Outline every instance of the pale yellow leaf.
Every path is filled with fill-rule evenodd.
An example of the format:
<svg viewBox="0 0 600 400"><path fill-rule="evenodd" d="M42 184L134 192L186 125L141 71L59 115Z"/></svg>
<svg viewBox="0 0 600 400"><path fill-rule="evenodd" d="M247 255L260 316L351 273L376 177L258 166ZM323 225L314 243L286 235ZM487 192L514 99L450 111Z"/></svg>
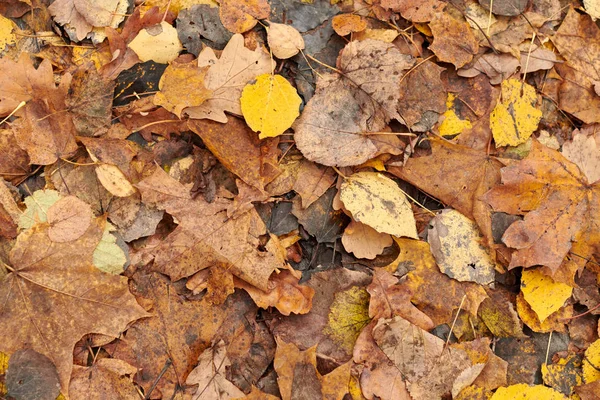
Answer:
<svg viewBox="0 0 600 400"><path fill-rule="evenodd" d="M267 31L267 38L269 46L276 58L283 59L287 59L292 57L299 53L299 51L305 48L304 40L299 32L293 26L271 22Z"/></svg>
<svg viewBox="0 0 600 400"><path fill-rule="evenodd" d="M589 346L585 353L585 357L582 363L583 374L585 382L588 383L594 382L600 380L600 372L597 367L600 366L600 338L593 343Z"/></svg>
<svg viewBox="0 0 600 400"><path fill-rule="evenodd" d="M530 386L526 384L517 384L506 387L502 387L497 390L491 398L491 400L513 400L517 399L522 400L566 400L567 397L553 389L540 385Z"/></svg>
<svg viewBox="0 0 600 400"><path fill-rule="evenodd" d="M117 166L106 164L98 165L95 170L99 180L106 190L118 197L126 197L134 194L136 190Z"/></svg>
<svg viewBox="0 0 600 400"><path fill-rule="evenodd" d="M380 233L388 233L395 236L401 236L417 238L415 219L410 205L404 194L394 181L379 173L371 172L359 172L345 179L341 186L340 198L346 208L352 215L355 220L370 226Z"/></svg>
<svg viewBox="0 0 600 400"><path fill-rule="evenodd" d="M166 64L175 59L184 48L179 40L177 30L171 25L164 21L157 25L141 30L135 38L129 43L128 47L134 51L143 62L152 60L157 63L161 63Z"/></svg>
<svg viewBox="0 0 600 400"><path fill-rule="evenodd" d="M353 253L358 258L374 259L377 255L381 254L386 247L392 245L393 241L392 237L386 233L380 233L369 226L352 220L346 228L342 237L342 243L346 251Z"/></svg>

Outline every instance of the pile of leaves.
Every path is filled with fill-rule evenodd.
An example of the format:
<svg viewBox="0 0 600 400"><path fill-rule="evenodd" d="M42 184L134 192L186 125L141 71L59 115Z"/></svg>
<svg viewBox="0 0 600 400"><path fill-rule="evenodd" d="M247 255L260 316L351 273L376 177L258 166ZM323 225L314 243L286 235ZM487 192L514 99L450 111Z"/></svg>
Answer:
<svg viewBox="0 0 600 400"><path fill-rule="evenodd" d="M0 7L0 395L16 399L387 399L597 399L600 392L600 31L598 0L311 0L150 0L135 4L129 0L3 0Z"/></svg>

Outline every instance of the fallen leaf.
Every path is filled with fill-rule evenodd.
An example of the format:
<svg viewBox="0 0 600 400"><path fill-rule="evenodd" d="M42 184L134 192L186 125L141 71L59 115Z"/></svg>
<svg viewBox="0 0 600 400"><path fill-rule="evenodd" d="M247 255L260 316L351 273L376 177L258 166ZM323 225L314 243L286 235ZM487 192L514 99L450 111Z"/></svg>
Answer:
<svg viewBox="0 0 600 400"><path fill-rule="evenodd" d="M388 234L384 233L380 233L371 227L360 222L351 221L344 231L342 238L342 243L346 251L353 253L358 258L374 259L378 255L382 253L385 248L392 245L393 241L392 237Z"/></svg>
<svg viewBox="0 0 600 400"><path fill-rule="evenodd" d="M55 366L49 358L31 349L18 350L11 355L5 377L6 387L8 391L7 395L15 398L48 400L52 400L56 399L60 392L59 377Z"/></svg>
<svg viewBox="0 0 600 400"><path fill-rule="evenodd" d="M183 49L182 45L178 38L177 30L171 25L164 20L158 25L153 26L141 30L138 34L127 46L134 51L142 62L151 61L166 64L174 60Z"/></svg>
<svg viewBox="0 0 600 400"><path fill-rule="evenodd" d="M244 289L253 299L256 305L264 309L271 307L277 308L282 314L287 316L291 313L300 314L305 314L309 312L312 307L312 301L315 292L311 287L299 284L299 279L295 277L288 271L282 271L271 276L269 280L267 291L263 291L252 286L240 280L236 280L235 286Z"/></svg>
<svg viewBox="0 0 600 400"><path fill-rule="evenodd" d="M212 90L212 96L200 105L186 108L185 112L190 118L199 119L207 118L225 124L228 120L224 111L237 115L242 115L240 99L244 86L253 79L262 74L273 73L274 63L267 52L260 45L253 51L244 46L244 37L240 34L234 34L218 59L213 50L207 47L201 52L198 58L198 69L208 67L201 91Z"/></svg>
<svg viewBox="0 0 600 400"><path fill-rule="evenodd" d="M237 34L243 33L251 29L257 24L258 20L268 18L271 10L269 3L265 0L219 0L220 6L219 12L221 20L224 26L230 31Z"/></svg>
<svg viewBox="0 0 600 400"><path fill-rule="evenodd" d="M398 285L398 279L383 269L375 269L372 283L366 288L370 295L369 310L369 316L375 320L383 318L392 318L396 316L400 316L415 325L425 330L430 330L434 328L434 323L426 314L422 312L411 303L411 299L413 294L409 287Z"/></svg>
<svg viewBox="0 0 600 400"><path fill-rule="evenodd" d="M457 376L472 365L466 353L462 350L451 346L446 348L443 340L417 327L399 316L389 319L380 319L373 329L373 337L380 348L396 366L407 380L407 389L415 400L433 398L439 398L446 394L451 392L453 384Z"/></svg>
<svg viewBox="0 0 600 400"><path fill-rule="evenodd" d="M188 52L198 56L205 43L210 47L219 50L223 49L233 34L227 30L220 21L219 12L219 8L212 5L197 3L188 8L182 9L178 14L176 25L180 41Z"/></svg>
<svg viewBox="0 0 600 400"><path fill-rule="evenodd" d="M526 83L516 79L510 79L502 82L502 87L501 102L498 103L490 116L490 126L497 146L516 146L525 142L537 128L542 115L542 111L536 108L537 98L536 93L534 88Z"/></svg>
<svg viewBox="0 0 600 400"><path fill-rule="evenodd" d="M553 281L551 277L546 276L537 269L533 270L529 269L522 272L521 283L521 288L524 298L538 316L539 320L543 323L547 317L562 307L567 299L571 297L573 288L565 284Z"/></svg>
<svg viewBox="0 0 600 400"><path fill-rule="evenodd" d="M106 222L104 226L102 238L95 249L93 255L93 265L100 270L107 273L117 275L123 272L129 260L126 252L128 248L125 245L125 250L117 243L117 239L111 232L115 230L114 226L107 222Z"/></svg>
<svg viewBox="0 0 600 400"><path fill-rule="evenodd" d="M468 281L486 285L492 283L495 278L495 264L490 255L488 249L482 245L482 236L474 223L456 210L444 209L433 218L430 222L427 238L432 253L441 271L450 277L459 281Z"/></svg>
<svg viewBox="0 0 600 400"><path fill-rule="evenodd" d="M576 130L574 131L572 140L564 143L562 149L563 156L572 162L576 164L586 177L589 183L594 183L600 179L600 150L597 139L593 136L588 136L584 133Z"/></svg>
<svg viewBox="0 0 600 400"><path fill-rule="evenodd" d="M305 48L304 38L301 35L293 26L271 22L267 30L267 38L269 47L275 56L280 59L287 59L293 57Z"/></svg>
<svg viewBox="0 0 600 400"><path fill-rule="evenodd" d="M342 36L346 36L351 33L364 31L367 27L367 22L364 17L354 14L340 14L332 17L332 26L334 30L338 35Z"/></svg>
<svg viewBox="0 0 600 400"><path fill-rule="evenodd" d="M568 399L564 395L550 388L540 385L531 386L526 384L517 384L506 387L499 388L492 396L490 400L511 400L516 398L520 398L524 400L533 400L542 398L549 400L563 400Z"/></svg>
<svg viewBox="0 0 600 400"><path fill-rule="evenodd" d="M566 323L573 317L573 306L568 304L561 307L555 312L551 314L542 321L540 319L536 313L525 299L523 293L519 293L516 298L516 309L522 322L530 328L533 332L544 333L548 333L552 332L563 333L567 331Z"/></svg>
<svg viewBox="0 0 600 400"><path fill-rule="evenodd" d="M409 269L406 279L400 286L406 286L413 294L411 301L420 310L431 318L436 326L445 323L451 325L453 312L463 303L461 309L475 316L482 302L488 297L482 286L468 282L458 282L441 273L430 251L428 243L402 238L398 240L401 251L398 259L399 267L404 266ZM443 291L439 288L449 288Z"/></svg>
<svg viewBox="0 0 600 400"><path fill-rule="evenodd" d="M74 366L69 389L70 398L74 400L82 400L86 399L95 400L100 400L108 398L117 398L125 400L133 400L140 397L133 383L133 376L138 372L137 368L119 359L103 358L105 359L99 359L90 367Z"/></svg>
<svg viewBox="0 0 600 400"><path fill-rule="evenodd" d="M10 254L11 271L0 284L0 292L5 300L0 315L3 326L13 328L2 330L1 351L10 353L27 346L50 358L57 367L63 393L67 394L72 367L72 353L76 342L86 333L100 333L116 337L126 329L128 323L148 315L136 302L128 290L126 278L103 273L92 266L92 254L102 235L101 229L94 222L78 240L62 243L52 242L48 237L49 224L40 224L22 233L18 238ZM50 308L39 308L39 301L45 302ZM16 319L23 323L12 324Z"/></svg>
<svg viewBox="0 0 600 400"><path fill-rule="evenodd" d="M286 343L281 340L277 340L277 348L274 363L274 368L277 373L282 400L301 398L341 400L348 391L348 384L350 377L350 363L345 363L326 375L321 375L317 369L316 345L304 351L300 351L293 343Z"/></svg>
<svg viewBox="0 0 600 400"><path fill-rule="evenodd" d="M154 174L137 184L144 202L154 204L176 218L179 225L152 253L155 257L154 266L156 270L167 274L176 280L189 276L196 272L219 262L227 266L230 272L249 283L263 290L268 290L268 278L275 269L282 268L284 264L272 242L267 243L264 251L260 250L258 237L266 232L264 224L254 209L235 219L227 219L225 213L231 201L219 197L209 204L201 196L192 201L189 189L169 176L160 168L156 168Z"/></svg>
<svg viewBox="0 0 600 400"><path fill-rule="evenodd" d="M486 240L487 245L491 247L493 243L492 229L490 220L491 208L480 197L500 181L500 171L501 163L488 155L483 151L452 144L446 141L431 139L432 155L416 158L411 157L403 168L389 167L388 171L404 180L416 185L423 190L464 215L475 220Z"/></svg>
<svg viewBox="0 0 600 400"><path fill-rule="evenodd" d="M594 382L600 380L600 372L597 367L600 363L600 339L592 343L585 352L585 355L582 364L583 376L585 383L589 383Z"/></svg>
<svg viewBox="0 0 600 400"><path fill-rule="evenodd" d="M294 215L298 218L298 222L302 225L307 232L315 237L318 243L335 242L342 233L348 218L341 210L334 210L332 206L337 191L334 187L329 189L317 200L304 210L299 207L294 207L292 211Z"/></svg>
<svg viewBox="0 0 600 400"><path fill-rule="evenodd" d="M486 10L490 10L491 6L491 12L496 15L507 16L514 16L518 15L523 12L528 4L526 0L519 0L515 1L505 0L499 0L495 1L489 0L479 0L479 4L485 8Z"/></svg>
<svg viewBox="0 0 600 400"><path fill-rule="evenodd" d="M35 225L46 222L48 218L47 214L50 207L60 199L60 195L57 191L48 189L49 190L41 190L35 191L32 195L25 198L24 201L26 208L22 214L19 221L19 229L27 229L32 227Z"/></svg>
<svg viewBox="0 0 600 400"><path fill-rule="evenodd" d="M332 168L325 167L302 158L299 164L296 178L291 188L293 190L301 196L303 208L307 208L316 201L332 186L338 176Z"/></svg>
<svg viewBox="0 0 600 400"><path fill-rule="evenodd" d="M457 69L462 67L472 60L473 55L477 54L479 46L469 25L465 22L459 20L445 12L435 14L429 25L434 38L433 44L429 47L440 60L444 62L452 63Z"/></svg>
<svg viewBox="0 0 600 400"><path fill-rule="evenodd" d="M245 394L226 378L225 374L231 364L226 354L225 342L222 340L204 351L198 359L198 365L187 377L186 384L191 385L199 385L192 397L193 400L228 399L237 398Z"/></svg>
<svg viewBox="0 0 600 400"><path fill-rule="evenodd" d="M48 229L48 238L54 242L68 242L76 240L84 234L91 224L93 215L90 206L86 203L74 196L67 196L57 201L48 208L47 215L47 222L51 225Z"/></svg>
<svg viewBox="0 0 600 400"><path fill-rule="evenodd" d="M541 367L543 380L545 384L562 393L568 395L572 395L574 387L583 384L583 379L581 369L581 357L574 353L570 352L565 356L557 357L559 359L550 364L543 363Z"/></svg>
<svg viewBox="0 0 600 400"><path fill-rule="evenodd" d="M205 120L189 121L189 128L200 137L206 146L219 161L230 171L236 175L247 184L261 190L280 173L277 162L279 154L277 147L278 139L268 139L260 141L254 132L246 126L243 121L232 117L226 125L219 123Z"/></svg>
<svg viewBox="0 0 600 400"><path fill-rule="evenodd" d="M596 220L598 213L598 184L591 185L576 165L567 160L558 152L548 148L534 140L531 151L527 157L514 165L502 168L502 185L495 187L485 194L484 199L497 211L501 211L516 215L525 214L525 218L512 224L502 236L502 241L509 247L516 249L512 256L509 267L543 265L555 271L560 267L566 255L571 251L585 259L598 252L599 234L597 227L600 223ZM551 181L552 185L548 191L548 185ZM560 181L560 186L555 185Z"/></svg>
<svg viewBox="0 0 600 400"><path fill-rule="evenodd" d="M245 120L249 127L256 132L260 132L259 138L274 137L281 135L290 127L299 115L299 108L302 101L295 90L286 79L280 75L262 74L257 77L255 82L245 86L242 92L240 100L241 104L241 109Z"/></svg>
<svg viewBox="0 0 600 400"><path fill-rule="evenodd" d="M350 176L344 180L340 189L340 200L344 203L344 207L351 213L354 220L368 225L381 233L388 233L395 236L401 236L414 238L418 237L413 213L410 204L397 184L392 180L379 173L365 172L360 172Z"/></svg>
<svg viewBox="0 0 600 400"><path fill-rule="evenodd" d="M411 57L403 54L391 44L373 40L358 41L350 42L342 51L338 59L339 74L321 74L315 94L306 105L300 117L293 126L295 133L294 138L299 149L307 159L327 166L343 166L358 165L378 155L388 151L378 148L379 137L367 135L382 130L390 119L401 119L398 110L399 90L400 80L405 70L409 69L414 63ZM344 103L342 108L337 106Z"/></svg>

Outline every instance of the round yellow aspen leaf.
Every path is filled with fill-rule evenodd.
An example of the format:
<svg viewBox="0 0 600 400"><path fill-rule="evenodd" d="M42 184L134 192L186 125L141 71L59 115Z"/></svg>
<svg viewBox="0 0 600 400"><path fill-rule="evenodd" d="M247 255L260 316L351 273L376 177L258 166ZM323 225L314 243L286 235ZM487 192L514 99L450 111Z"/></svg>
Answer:
<svg viewBox="0 0 600 400"><path fill-rule="evenodd" d="M537 100L535 88L517 79L509 79L502 82L501 89L501 102L498 103L490 115L490 127L497 146L516 146L526 142L532 134L537 128L543 112L535 107Z"/></svg>
<svg viewBox="0 0 600 400"><path fill-rule="evenodd" d="M386 233L396 236L401 236L413 238L417 238L416 224L411 207L403 192L393 180L379 173L373 172L359 172L345 179L340 188L340 199L343 203L345 208L352 214L353 219L369 226L381 233Z"/></svg>
<svg viewBox="0 0 600 400"><path fill-rule="evenodd" d="M516 399L523 400L537 400L541 399L548 400L567 400L567 397L555 390L541 385L530 386L526 384L517 384L506 387L501 387L492 395L491 400L512 400Z"/></svg>
<svg viewBox="0 0 600 400"><path fill-rule="evenodd" d="M242 112L246 122L251 129L256 132L260 132L259 137L260 139L279 136L290 127L299 115L299 108L301 100L296 91L286 79L279 75L272 75L267 73L258 76L255 83L248 84L244 88L240 99Z"/></svg>
<svg viewBox="0 0 600 400"><path fill-rule="evenodd" d="M141 30L137 36L129 43L128 47L132 49L143 62L152 60L157 63L161 63L166 64L175 59L183 49L181 42L179 40L177 30L171 25L164 21L160 24Z"/></svg>
<svg viewBox="0 0 600 400"><path fill-rule="evenodd" d="M287 59L299 53L299 51L305 48L304 40L300 33L296 29L289 25L274 23L270 23L267 33L267 38L269 46L276 58L283 59Z"/></svg>
<svg viewBox="0 0 600 400"><path fill-rule="evenodd" d="M560 309L571 295L573 288L561 282L556 282L550 277L544 274L538 269L527 269L522 272L521 283L521 290L525 300L536 314L542 323L552 314Z"/></svg>

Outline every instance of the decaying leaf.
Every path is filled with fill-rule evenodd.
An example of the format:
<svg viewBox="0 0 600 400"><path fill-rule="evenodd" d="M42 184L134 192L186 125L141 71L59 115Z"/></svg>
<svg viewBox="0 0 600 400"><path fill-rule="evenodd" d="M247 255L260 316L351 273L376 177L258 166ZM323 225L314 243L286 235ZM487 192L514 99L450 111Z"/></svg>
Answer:
<svg viewBox="0 0 600 400"><path fill-rule="evenodd" d="M392 237L386 233L379 233L368 225L355 221L351 221L344 231L342 238L342 243L347 251L352 253L358 258L374 259L378 255L382 253L385 248L392 245L393 241Z"/></svg>
<svg viewBox="0 0 600 400"><path fill-rule="evenodd" d="M386 151L378 144L379 138L367 134L382 130L390 119L401 119L397 109L400 80L405 70L409 69L414 63L411 57L403 54L390 44L373 40L366 40L359 42L350 42L342 51L338 60L339 74L322 74L318 82L316 93L307 104L294 126L296 144L305 157L312 161L329 166L341 166L358 165ZM337 104L345 104L338 108Z"/></svg>
<svg viewBox="0 0 600 400"><path fill-rule="evenodd" d="M352 214L353 219L369 226L381 233L387 233L395 236L417 238L417 232L413 213L409 203L404 194L394 181L379 173L359 172L345 179L340 190L340 199L344 204L345 208Z"/></svg>
<svg viewBox="0 0 600 400"><path fill-rule="evenodd" d="M116 337L125 330L128 323L148 315L136 302L127 288L127 278L103 273L92 266L92 254L103 233L95 221L77 240L62 243L52 242L48 236L49 224L39 224L19 235L10 255L11 271L0 283L0 292L5 301L0 309L0 318L5 329L1 331L0 350L9 353L25 347L29 347L50 358L57 367L63 392L67 393L72 367L72 353L76 342L86 333L100 333ZM39 307L41 301L49 307ZM17 325L11 321L21 321Z"/></svg>
<svg viewBox="0 0 600 400"><path fill-rule="evenodd" d="M263 74L256 77L256 82L246 85L243 90L240 99L242 112L245 120L249 127L256 132L260 132L259 138L273 137L281 135L290 127L299 115L299 107L302 101L295 89L291 86L287 80L280 75Z"/></svg>
<svg viewBox="0 0 600 400"><path fill-rule="evenodd" d="M490 256L489 251L483 246L482 237L475 224L456 210L447 210L442 211L431 220L428 232L428 240L433 255L441 271L450 277L459 281L470 281L485 285L493 282L495 278L495 264Z"/></svg>
<svg viewBox="0 0 600 400"><path fill-rule="evenodd" d="M566 159L557 151L550 149L534 140L531 151L525 159L513 165L502 169L502 185L496 187L485 194L485 200L489 202L495 210L517 215L525 215L524 219L515 222L507 229L502 238L503 242L508 246L515 249L510 264L511 268L518 266L528 267L536 265L544 265L555 271L560 267L566 255L571 251L585 259L599 252L600 235L598 217L600 184L590 184L577 166Z"/></svg>
<svg viewBox="0 0 600 400"><path fill-rule="evenodd" d="M477 52L479 47L471 29L467 22L460 21L446 12L443 12L436 15L431 22L430 26L434 39L433 44L429 47L441 61L448 62L454 64L456 68L460 68L469 62Z"/></svg>
<svg viewBox="0 0 600 400"><path fill-rule="evenodd" d="M257 23L259 19L265 19L269 17L270 11L269 3L265 0L219 0L220 8L219 12L222 23L228 30L236 34L243 33L253 28Z"/></svg>
<svg viewBox="0 0 600 400"><path fill-rule="evenodd" d="M236 398L244 395L244 393L226 378L225 374L227 369L231 364L226 354L226 347L224 341L222 340L213 346L204 351L200 356L198 360L198 365L188 376L186 383L190 385L198 385L193 396L193 400L226 399Z"/></svg>
<svg viewBox="0 0 600 400"><path fill-rule="evenodd" d="M260 45L253 51L244 46L244 39L242 35L237 34L232 37L218 59L212 48L207 47L201 52L198 58L198 69L208 67L201 91L212 90L212 96L200 105L187 108L185 112L192 118L199 119L206 118L224 123L228 120L225 115L225 111L238 115L242 115L240 99L243 88L247 83L261 74L272 73L275 63L270 59L269 55ZM229 0L227 2L236 2Z"/></svg>
<svg viewBox="0 0 600 400"><path fill-rule="evenodd" d="M170 177L160 168L156 168L153 175L140 182L137 186L141 193L144 201L155 204L177 218L179 225L177 229L171 233L163 243L152 251L155 257L155 268L177 280L191 275L218 262L225 264L231 273L263 290L268 290L268 278L275 269L283 267L284 262L272 241L267 244L265 251L260 249L258 237L267 232L264 224L254 209L235 219L227 219L226 212L231 201L221 197L209 204L201 196L193 200L187 187Z"/></svg>
<svg viewBox="0 0 600 400"><path fill-rule="evenodd" d="M305 48L304 40L300 33L293 27L289 25L280 24L271 22L267 31L267 38L269 46L276 58L283 59L287 59L292 57Z"/></svg>
<svg viewBox="0 0 600 400"><path fill-rule="evenodd" d="M316 362L316 346L310 348L305 351L301 351L293 344L278 340L276 354L274 362L274 368L278 375L278 383L283 400L289 400L297 398L326 399L332 399L341 400L347 392L350 375L350 363L343 364L328 374L323 376L318 372Z"/></svg>

